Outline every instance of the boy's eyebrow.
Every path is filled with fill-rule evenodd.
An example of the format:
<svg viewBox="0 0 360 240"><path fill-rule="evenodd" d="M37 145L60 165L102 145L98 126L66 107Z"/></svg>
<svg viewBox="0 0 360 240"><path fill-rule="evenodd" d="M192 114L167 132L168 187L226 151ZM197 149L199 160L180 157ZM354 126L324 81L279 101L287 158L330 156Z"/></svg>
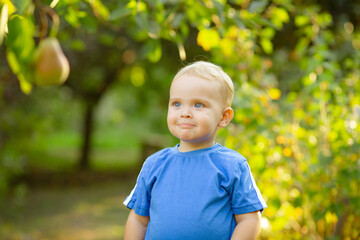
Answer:
<svg viewBox="0 0 360 240"><path fill-rule="evenodd" d="M196 101L204 102L208 102L210 101L206 98L201 98L195 97L191 100Z"/></svg>
<svg viewBox="0 0 360 240"><path fill-rule="evenodd" d="M190 98L191 101L196 102L196 101L209 103L211 101L206 98L196 97L192 97L194 98ZM172 97L174 98L170 98L169 101L170 102L183 100L183 98L179 97Z"/></svg>
<svg viewBox="0 0 360 240"><path fill-rule="evenodd" d="M177 98L169 98L169 102L179 100L179 98L175 97Z"/></svg>

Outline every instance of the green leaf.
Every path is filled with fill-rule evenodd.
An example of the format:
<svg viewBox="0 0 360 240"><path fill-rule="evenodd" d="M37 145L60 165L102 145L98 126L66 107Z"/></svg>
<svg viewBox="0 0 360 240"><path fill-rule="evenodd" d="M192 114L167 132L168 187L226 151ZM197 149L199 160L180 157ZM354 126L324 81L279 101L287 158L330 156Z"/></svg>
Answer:
<svg viewBox="0 0 360 240"><path fill-rule="evenodd" d="M30 73L25 68L29 66L22 66L20 62L18 61L16 56L14 52L10 51L7 52L7 57L8 63L12 71L16 74L20 84L20 87L23 93L28 94L31 92L32 88Z"/></svg>
<svg viewBox="0 0 360 240"><path fill-rule="evenodd" d="M275 30L273 28L267 27L268 28L264 28L261 32L261 36L267 38L271 39L273 38L275 34Z"/></svg>
<svg viewBox="0 0 360 240"><path fill-rule="evenodd" d="M273 52L273 46L272 42L268 39L266 38L262 38L260 44L262 47L265 53L270 54Z"/></svg>
<svg viewBox="0 0 360 240"><path fill-rule="evenodd" d="M327 70L325 71L320 75L319 76L319 80L327 82L332 82L334 78L334 74L331 72Z"/></svg>
<svg viewBox="0 0 360 240"><path fill-rule="evenodd" d="M309 49L307 49L310 43L310 41L306 38L302 37L304 38L299 39L297 44L295 48L295 51L298 56L298 57L302 57L302 56L307 53L305 52Z"/></svg>
<svg viewBox="0 0 360 240"><path fill-rule="evenodd" d="M278 28L282 28L284 23L287 23L290 19L288 12L284 9L282 8L278 8L276 7L272 9L272 18L271 20L274 25Z"/></svg>
<svg viewBox="0 0 360 240"><path fill-rule="evenodd" d="M93 16L91 14L85 13L86 15L83 17L78 19L79 21L79 23L83 29L90 33L94 33L98 32L98 27L99 21Z"/></svg>
<svg viewBox="0 0 360 240"><path fill-rule="evenodd" d="M189 34L189 27L187 23L185 22L182 24L181 24L180 28L182 36L187 37Z"/></svg>
<svg viewBox="0 0 360 240"><path fill-rule="evenodd" d="M65 19L69 24L75 28L79 28L81 25L80 19L86 16L87 14L86 12L82 11L78 11L76 7L77 6L69 6L67 10L68 10L65 15Z"/></svg>
<svg viewBox="0 0 360 240"><path fill-rule="evenodd" d="M32 85L29 80L30 79L26 78L24 74L20 73L17 76L19 80L20 86L21 89L23 93L27 94L31 94L30 93L32 89Z"/></svg>
<svg viewBox="0 0 360 240"><path fill-rule="evenodd" d="M217 15L222 23L223 22L225 21L224 11L224 7L222 3L220 1L216 0L212 0L213 4L214 4L217 11Z"/></svg>
<svg viewBox="0 0 360 240"><path fill-rule="evenodd" d="M105 33L103 33L98 36L99 42L107 46L114 46L115 42L115 36L111 34Z"/></svg>
<svg viewBox="0 0 360 240"><path fill-rule="evenodd" d="M7 60L10 67L12 71L16 74L18 74L20 71L20 64L17 59L15 53L11 51L8 51L7 54Z"/></svg>
<svg viewBox="0 0 360 240"><path fill-rule="evenodd" d="M149 61L154 63L159 61L162 55L162 50L160 41L154 40L150 41L149 41L144 45L143 52L146 57Z"/></svg>
<svg viewBox="0 0 360 240"><path fill-rule="evenodd" d="M130 79L132 84L136 87L140 87L144 85L145 81L145 76L146 74L145 69L139 66L134 66L131 71Z"/></svg>
<svg viewBox="0 0 360 240"><path fill-rule="evenodd" d="M16 9L17 9L16 13L20 15L22 15L28 7L30 5L31 1L32 0L13 0L12 2Z"/></svg>
<svg viewBox="0 0 360 240"><path fill-rule="evenodd" d="M180 13L176 14L171 24L173 28L178 28L184 20L185 16L183 13Z"/></svg>
<svg viewBox="0 0 360 240"><path fill-rule="evenodd" d="M178 0L161 0L159 1L163 4L174 4L178 3Z"/></svg>
<svg viewBox="0 0 360 240"><path fill-rule="evenodd" d="M310 18L307 16L303 15L299 15L295 17L295 24L297 27L301 27L310 23Z"/></svg>
<svg viewBox="0 0 360 240"><path fill-rule="evenodd" d="M28 63L32 61L33 53L35 48L35 44L33 39L34 29L34 24L28 18L16 15L9 19L8 26L8 33L7 37L6 44L10 51L13 51L20 63Z"/></svg>
<svg viewBox="0 0 360 240"><path fill-rule="evenodd" d="M104 19L107 20L110 14L110 12L108 8L103 4L101 0L91 0L93 1L89 1L91 6L92 6L93 10L96 14L100 16Z"/></svg>
<svg viewBox="0 0 360 240"><path fill-rule="evenodd" d="M317 21L319 25L321 28L325 28L331 25L332 23L332 17L331 15L327 13L322 13L324 14L320 14L316 16Z"/></svg>
<svg viewBox="0 0 360 240"><path fill-rule="evenodd" d="M160 25L155 21L150 20L149 23L149 30L148 34L151 38L156 39L160 37L160 33L161 29Z"/></svg>
<svg viewBox="0 0 360 240"><path fill-rule="evenodd" d="M7 58L12 71L16 74L19 81L21 89L25 94L29 94L31 90L32 74L33 70L31 66L33 59L34 52L35 48L35 44L33 39L34 29L34 25L30 19L26 17L14 15L9 19L8 26L8 33L6 41L7 51Z"/></svg>
<svg viewBox="0 0 360 240"><path fill-rule="evenodd" d="M86 46L85 42L79 39L74 39L73 42L72 40L70 45L72 49L76 51L81 52L85 50Z"/></svg>
<svg viewBox="0 0 360 240"><path fill-rule="evenodd" d="M130 11L132 10L124 7L119 8L119 7L117 8L113 11L110 14L108 20L111 21L116 21L126 17L130 15L132 11Z"/></svg>
<svg viewBox="0 0 360 240"><path fill-rule="evenodd" d="M263 12L268 4L268 1L252 1L249 6L248 9L248 11L252 13L256 13L258 14Z"/></svg>
<svg viewBox="0 0 360 240"><path fill-rule="evenodd" d="M148 27L148 22L146 17L145 14L139 13L140 14L136 14L135 19L136 24L138 25L140 29L147 29Z"/></svg>

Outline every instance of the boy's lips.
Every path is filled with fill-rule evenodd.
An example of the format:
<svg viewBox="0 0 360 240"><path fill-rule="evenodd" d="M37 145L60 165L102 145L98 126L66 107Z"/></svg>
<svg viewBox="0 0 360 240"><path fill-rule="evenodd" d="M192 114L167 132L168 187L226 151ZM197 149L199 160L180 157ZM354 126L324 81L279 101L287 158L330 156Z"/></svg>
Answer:
<svg viewBox="0 0 360 240"><path fill-rule="evenodd" d="M178 126L182 128L190 128L196 126L194 124L188 123L179 123Z"/></svg>

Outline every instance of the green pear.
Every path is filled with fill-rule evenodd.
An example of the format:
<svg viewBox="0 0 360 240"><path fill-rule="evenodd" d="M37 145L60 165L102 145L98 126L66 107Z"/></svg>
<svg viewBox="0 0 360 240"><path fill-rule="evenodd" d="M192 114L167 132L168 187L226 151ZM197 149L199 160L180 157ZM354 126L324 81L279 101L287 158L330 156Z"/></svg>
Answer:
<svg viewBox="0 0 360 240"><path fill-rule="evenodd" d="M35 53L35 72L34 79L36 84L41 86L60 85L64 83L67 79L69 75L70 71L70 66L68 61L62 50L58 40L55 38L50 37L41 41Z"/></svg>

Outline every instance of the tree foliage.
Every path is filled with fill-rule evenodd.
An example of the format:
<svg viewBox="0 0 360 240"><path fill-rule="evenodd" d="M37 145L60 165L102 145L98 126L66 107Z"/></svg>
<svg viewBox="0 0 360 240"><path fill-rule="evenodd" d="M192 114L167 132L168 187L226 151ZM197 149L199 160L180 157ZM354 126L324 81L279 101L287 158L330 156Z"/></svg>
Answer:
<svg viewBox="0 0 360 240"><path fill-rule="evenodd" d="M26 0L8 1L1 1L0 43L5 47L7 61L12 71L16 76L24 93L30 93L33 86L31 64L39 38L49 32L57 35L70 61L71 71L67 86L73 89L87 107L87 114L92 114L93 108L112 85L128 77L132 85L141 89L146 86L147 67L156 64L175 70L179 67L178 60L191 61L200 53L224 68L234 80L237 88L234 104L235 116L233 123L221 133L226 145L239 151L247 158L269 207L264 213L262 239L355 239L360 236L359 211L360 141L359 137L360 103L360 30L358 26L360 21L359 4L355 1L308 1L286 0L266 1L230 0L175 1L171 0L141 1L111 1L91 0L35 1ZM59 32L56 26L55 16L60 16ZM0 161L4 165L12 160ZM168 83L159 83L162 87Z"/></svg>

